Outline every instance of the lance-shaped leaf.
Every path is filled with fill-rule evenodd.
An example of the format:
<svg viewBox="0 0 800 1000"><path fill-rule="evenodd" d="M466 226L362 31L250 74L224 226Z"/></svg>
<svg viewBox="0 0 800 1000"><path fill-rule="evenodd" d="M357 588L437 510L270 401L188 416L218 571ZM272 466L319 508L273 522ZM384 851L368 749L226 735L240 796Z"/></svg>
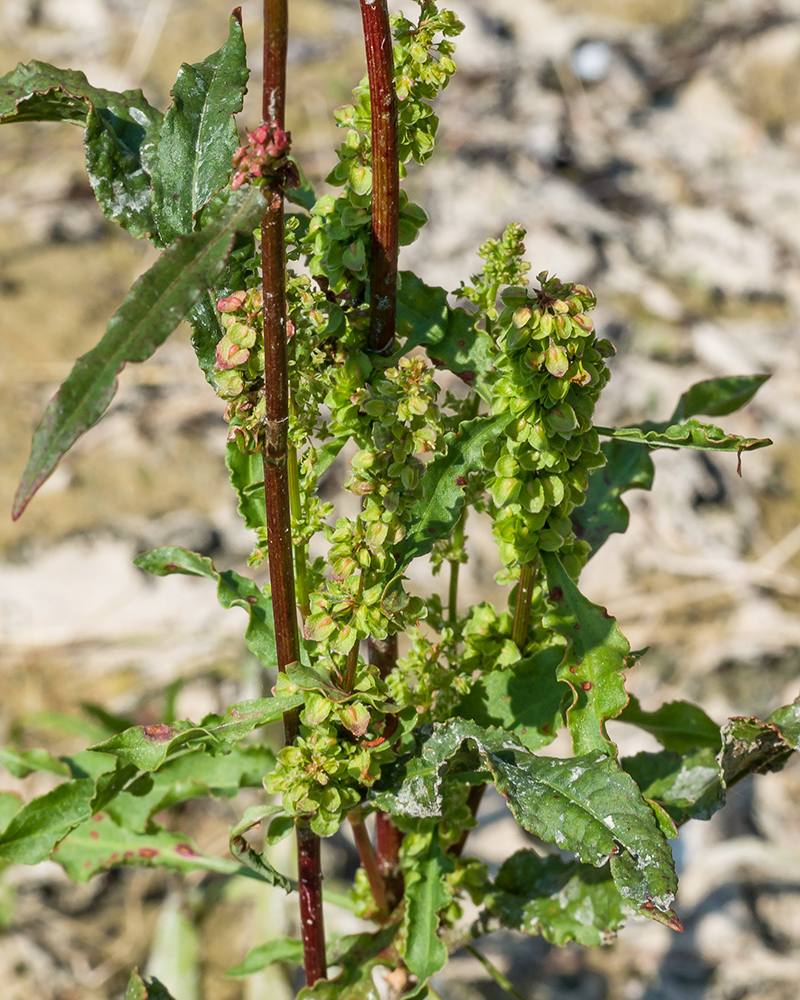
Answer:
<svg viewBox="0 0 800 1000"><path fill-rule="evenodd" d="M154 213L161 237L169 245L180 235L191 232L195 215L226 183L232 172L231 159L238 145L237 131L233 115L241 111L248 77L244 39L239 12L231 16L228 40L219 50L200 63L182 65L172 92L173 103L165 114L156 152L152 181Z"/></svg>
<svg viewBox="0 0 800 1000"><path fill-rule="evenodd" d="M158 979L154 977L148 981L140 976L137 969L133 969L129 980L124 1000L176 1000Z"/></svg>
<svg viewBox="0 0 800 1000"><path fill-rule="evenodd" d="M21 64L0 79L0 123L35 121L65 121L84 126L87 171L96 197L106 216L119 223L136 237L158 236L151 209L150 161L163 118L161 112L150 106L140 90L117 93L93 87L82 72L71 70L61 70L42 62L34 61L25 65Z"/></svg>
<svg viewBox="0 0 800 1000"><path fill-rule="evenodd" d="M416 750L388 767L370 795L381 810L420 817L441 815L442 785L447 773L488 769L518 822L529 832L576 854L580 860L598 867L623 850L631 855L636 878L630 881L624 870L616 884L624 896L640 904L652 902L658 910L668 911L677 885L671 853L649 805L643 799L633 779L623 771L612 757L594 752L566 760L535 756L506 733L457 719L450 722L418 729Z"/></svg>
<svg viewBox="0 0 800 1000"><path fill-rule="evenodd" d="M232 859L222 859L200 852L186 835L167 831L154 825L142 833L120 827L106 813L98 813L94 817L73 829L51 852L50 857L63 867L69 877L82 883L98 872L121 866L161 867L177 872L186 873L197 870L211 871L226 874L240 874L244 870Z"/></svg>
<svg viewBox="0 0 800 1000"><path fill-rule="evenodd" d="M634 725L653 735L664 748L683 754L696 748L709 747L716 753L721 747L720 729L700 707L684 701L678 701L665 704L653 712L644 712L635 696L630 696L629 703L618 717L619 721Z"/></svg>
<svg viewBox="0 0 800 1000"><path fill-rule="evenodd" d="M601 447L606 460L605 465L593 471L589 478L589 484L584 504L573 511L571 518L576 536L590 545L593 556L612 533L623 533L627 530L630 517L629 510L621 499L621 495L631 489L651 490L653 483L655 469L648 449L628 442L614 440L603 443Z"/></svg>
<svg viewBox="0 0 800 1000"><path fill-rule="evenodd" d="M455 525L464 502L464 491L469 473L484 468L483 449L501 435L509 420L508 414L495 417L481 416L463 424L457 434L449 436L446 453L434 459L427 467L422 480L424 494L408 514L408 533L395 550L399 573L415 558L430 552L436 540L448 534Z"/></svg>
<svg viewBox="0 0 800 1000"><path fill-rule="evenodd" d="M716 758L714 750L706 747L683 756L672 751L643 752L621 761L621 766L634 778L644 797L665 809L676 825L680 825L690 819L708 819L724 805L726 797L722 771Z"/></svg>
<svg viewBox="0 0 800 1000"><path fill-rule="evenodd" d="M734 376L704 380L695 384L683 393L667 425L682 422L693 416L702 415L714 417L725 416L738 410L751 400L758 390L770 378L769 374L768 375Z"/></svg>
<svg viewBox="0 0 800 1000"><path fill-rule="evenodd" d="M88 778L65 782L46 794L35 798L14 815L0 837L0 856L24 864L36 864L46 859L55 846L73 829L90 818L92 814L91 805L95 790L95 781Z"/></svg>
<svg viewBox="0 0 800 1000"><path fill-rule="evenodd" d="M150 270L136 281L124 302L112 318L100 343L77 361L72 371L48 406L43 419L35 433L30 457L14 501L13 517L18 518L35 492L53 471L60 459L83 433L98 421L109 405L116 391L118 375L127 362L142 362L150 357L175 328L204 290L211 286L227 260L237 231L254 227L263 211L264 197L258 188L250 187L220 196L214 220L201 231L184 237L164 252Z"/></svg>
<svg viewBox="0 0 800 1000"><path fill-rule="evenodd" d="M220 603L224 608L241 607L249 613L249 623L245 635L247 645L265 667L277 667L277 662L272 605L269 598L255 582L230 570L218 572L210 559L180 547L164 547L143 553L134 560L134 565L154 575L161 576L179 574L205 577L217 582L217 595Z"/></svg>
<svg viewBox="0 0 800 1000"><path fill-rule="evenodd" d="M406 902L404 921L405 937L404 961L410 972L422 983L447 963L447 947L438 936L439 914L452 901L453 891L445 876L454 871L454 863L451 857L443 853L439 844L438 832L433 830L426 849L415 861L413 868L406 873L404 897Z"/></svg>
<svg viewBox="0 0 800 1000"><path fill-rule="evenodd" d="M321 979L312 987L302 988L296 1000L379 1000L379 994L372 977L373 968L379 963L383 952L394 952L393 943L397 929L397 925L391 925L373 933L365 933L342 938L328 956L329 964L340 966L341 970L334 979Z"/></svg>
<svg viewBox="0 0 800 1000"><path fill-rule="evenodd" d="M401 272L398 288L397 313L397 335L405 339L402 350L403 355L416 346L424 346L432 363L455 373L484 399L490 400L490 393L487 378L493 369L494 345L489 335L475 327L475 316L462 309L452 309L447 302L447 294L443 288L428 286L411 272Z"/></svg>
<svg viewBox="0 0 800 1000"><path fill-rule="evenodd" d="M555 857L540 858L533 850L520 850L504 862L487 898L487 909L507 927L530 935L540 934L550 943L561 946L573 940L587 947L609 943L625 922L631 910L615 885L608 865L599 869L577 862L567 862Z"/></svg>
<svg viewBox="0 0 800 1000"><path fill-rule="evenodd" d="M693 417L683 422L667 426L646 422L638 426L619 428L596 427L597 433L619 440L645 444L652 448L684 448L707 451L740 452L754 450L768 446L773 442L769 439L747 438L732 434L728 434L716 426L702 423Z"/></svg>
<svg viewBox="0 0 800 1000"><path fill-rule="evenodd" d="M231 852L237 860L253 872L261 880L285 890L287 894L297 888L296 884L290 879L276 870L269 862L264 853L260 853L253 849L247 841L244 834L261 823L264 819L282 810L279 806L253 806L247 808L240 822L231 828L229 840Z"/></svg>
<svg viewBox="0 0 800 1000"><path fill-rule="evenodd" d="M241 963L226 970L226 978L244 978L262 970L278 962L286 962L294 964L302 964L304 952L302 940L288 938L276 938L252 949Z"/></svg>
<svg viewBox="0 0 800 1000"><path fill-rule="evenodd" d="M554 553L542 553L541 557L546 573L549 590L548 599L552 607L544 619L544 624L567 640L567 648L557 672L558 679L568 684L574 692L573 704L567 708L567 722L576 755L595 750L616 755L616 747L606 734L606 721L619 715L628 702L622 670L632 664L629 644L617 627L616 620L603 608L587 600L580 592Z"/></svg>
<svg viewBox="0 0 800 1000"><path fill-rule="evenodd" d="M556 671L563 658L564 646L553 644L542 649L532 656L505 669L496 669L485 674L474 683L469 693L453 711L456 716L470 720L484 727L495 727L514 734L517 740L528 749L534 751L553 742L562 723L562 704L569 691L557 680Z"/></svg>
<svg viewBox="0 0 800 1000"><path fill-rule="evenodd" d="M190 742L207 743L213 745L235 743L257 727L279 721L284 713L302 704L304 698L299 694L287 694L269 698L246 701L229 706L224 717L208 715L200 725L186 721L133 727L94 746L92 750L115 755L132 764L140 771L156 771L170 755Z"/></svg>

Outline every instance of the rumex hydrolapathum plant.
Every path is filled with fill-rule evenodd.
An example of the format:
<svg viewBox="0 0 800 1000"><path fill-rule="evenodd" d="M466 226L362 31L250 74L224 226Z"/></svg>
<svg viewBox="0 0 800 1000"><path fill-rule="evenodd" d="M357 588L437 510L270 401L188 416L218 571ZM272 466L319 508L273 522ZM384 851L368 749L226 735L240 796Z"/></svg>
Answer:
<svg viewBox="0 0 800 1000"><path fill-rule="evenodd" d="M522 226L512 225L480 246L481 270L449 296L412 273L398 271L398 248L414 240L427 217L401 190L407 163L425 164L433 151L438 122L431 103L452 77L459 19L430 0L419 0L419 19L388 15L384 0L362 1L368 74L335 119L346 132L327 183L333 191L316 196L293 159L285 115L286 3L266 0L263 120L240 141L232 116L240 111L247 74L240 12L234 12L224 46L201 63L181 70L166 114L152 108L139 92L117 94L93 88L81 74L31 62L1 78L0 121L67 120L84 126L89 176L105 214L164 252L123 301L100 344L76 364L38 428L15 506L17 516L69 446L103 415L125 362L145 360L186 316L200 364L228 424L226 457L242 518L253 533L252 565L269 561L269 587L174 546L142 554L136 564L156 575L185 572L213 581L221 604L248 612L246 643L266 668L280 668L271 697L238 703L196 722L165 722L116 732L77 758L56 762L41 752L5 751L4 761L19 774L48 766L64 779L53 791L9 812L0 840L0 856L32 865L51 856L78 880L120 863L250 875L300 896L302 940L251 955L246 968L302 955L311 996L370 996L373 967L390 968L395 993L420 995L452 951L501 925L559 942L601 943L635 912L680 928L672 903L677 885L668 840L688 818L705 818L723 803L726 789L749 772L781 766L800 739L798 707L779 708L767 721L733 719L720 729L697 707L680 701L648 714L625 692L624 671L636 658L613 618L579 592L580 570L629 518L620 494L653 484L653 449L685 447L741 453L769 442L732 436L696 418L731 413L752 398L766 376L713 379L689 388L668 421L618 429L595 426L593 416L614 348L593 329L594 295L585 285L542 273L529 285ZM244 785L263 786L270 799L248 810L230 832L231 859L211 856L152 820L163 804L203 793L228 795ZM331 945L323 933L319 839L351 827L362 865L348 904L378 928ZM488 783L499 788L522 827L574 856L570 862L524 850L507 859L496 878L468 850L478 804ZM489 512L508 607L459 601L459 573L469 557L470 511ZM320 479L347 444L354 454L340 488L358 497L358 513L341 517L319 494ZM613 718L655 733L665 750L621 760L605 728ZM297 883L270 864L270 846L294 832L299 846ZM445 592L416 595L405 574L413 560L429 557ZM275 755L252 734L282 717L287 745ZM566 727L574 756L563 760L542 752ZM460 377L463 391L442 391L441 370ZM128 995L140 998L151 989L134 973ZM466 898L481 907L477 921L463 923ZM266 833L264 851L247 839L258 825ZM328 955L342 971L327 980ZM309 555L324 536L325 557ZM365 820L376 816L374 845Z"/></svg>

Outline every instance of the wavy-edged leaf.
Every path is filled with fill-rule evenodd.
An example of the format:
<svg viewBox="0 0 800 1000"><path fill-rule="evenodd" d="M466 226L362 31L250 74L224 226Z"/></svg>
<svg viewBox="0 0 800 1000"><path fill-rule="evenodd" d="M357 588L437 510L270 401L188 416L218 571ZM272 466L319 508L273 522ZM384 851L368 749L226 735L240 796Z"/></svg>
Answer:
<svg viewBox="0 0 800 1000"><path fill-rule="evenodd" d="M447 294L444 289L427 285L412 272L401 272L398 288L396 331L399 337L404 339L402 353L406 355L413 347L424 346L432 363L455 373L484 399L491 400L487 377L493 369L494 345L489 335L475 327L476 317L462 309L450 307L447 302Z"/></svg>
<svg viewBox="0 0 800 1000"><path fill-rule="evenodd" d="M154 977L147 981L140 976L137 969L133 969L129 980L124 1000L176 1000L159 980Z"/></svg>
<svg viewBox="0 0 800 1000"><path fill-rule="evenodd" d="M342 967L335 979L321 979L312 987L305 987L299 992L297 1000L379 1000L379 994L372 977L372 970L380 961L382 954L392 947L397 928L394 924L374 932L347 936L339 941L328 957L329 963Z"/></svg>
<svg viewBox="0 0 800 1000"><path fill-rule="evenodd" d="M772 376L768 375L754 375L750 376L733 376L704 380L695 384L683 393L668 423L679 423L697 415L704 415L714 417L725 416L738 410L748 403L760 388Z"/></svg>
<svg viewBox="0 0 800 1000"><path fill-rule="evenodd" d="M222 195L217 204L216 218L201 231L182 238L164 252L150 269L136 281L122 305L112 318L100 343L77 361L72 371L48 405L43 419L35 433L30 457L14 500L13 517L18 518L33 495L53 471L60 459L83 433L98 421L109 405L116 391L118 375L126 363L146 361L172 332L204 290L212 284L224 266L238 230L255 226L263 210L264 198L259 188L250 187Z"/></svg>
<svg viewBox="0 0 800 1000"><path fill-rule="evenodd" d="M603 442L601 449L606 459L605 465L592 471L584 504L573 511L571 519L576 536L589 544L593 556L612 533L624 533L628 527L630 516L628 508L621 499L621 495L631 489L651 490L653 483L655 469L648 449L636 444L615 440Z"/></svg>
<svg viewBox="0 0 800 1000"><path fill-rule="evenodd" d="M121 225L137 238L152 236L158 243L158 236L151 209L150 160L163 119L163 114L148 103L140 90L117 93L93 87L81 71L61 70L42 62L34 61L17 67L0 79L0 123L34 121L66 121L84 126L87 171L96 197L105 215Z"/></svg>
<svg viewBox="0 0 800 1000"><path fill-rule="evenodd" d="M165 114L156 151L152 180L154 213L161 237L167 245L179 236L191 232L195 215L226 183L232 172L232 157L238 145L237 131L233 116L242 109L248 76L244 38L239 14L235 13L230 18L228 39L222 47L203 61L194 65L182 64L172 91L173 103Z"/></svg>
<svg viewBox="0 0 800 1000"><path fill-rule="evenodd" d="M673 751L643 752L621 761L622 767L634 778L644 797L664 808L678 826L690 819L708 819L724 805L726 797L722 771L713 749L706 747L683 756Z"/></svg>
<svg viewBox="0 0 800 1000"><path fill-rule="evenodd" d="M631 695L628 704L618 717L618 721L632 724L654 736L665 749L684 754L696 748L709 747L716 753L721 747L720 728L700 707L685 701L679 701L663 704L654 712L643 712L637 698Z"/></svg>
<svg viewBox="0 0 800 1000"><path fill-rule="evenodd" d="M535 756L507 734L459 719L417 730L417 750L386 768L370 796L383 811L421 817L441 815L442 784L448 772L489 769L499 792L505 797L514 816L525 829L549 843L574 852L581 861L600 867L613 854L630 853L636 880L624 870L616 884L624 896L641 905L652 901L655 908L668 912L677 885L671 853L649 805L645 802L632 778L610 757L597 751L567 760Z"/></svg>
<svg viewBox="0 0 800 1000"><path fill-rule="evenodd" d="M767 721L778 727L785 740L795 749L800 749L800 698L791 704L778 709L770 715Z"/></svg>
<svg viewBox="0 0 800 1000"><path fill-rule="evenodd" d="M206 717L200 725L186 721L133 727L94 746L92 750L117 756L131 764L141 771L156 771L170 755L189 742L207 743L212 746L232 744L241 739L255 728L281 720L284 713L302 704L304 698L299 694L286 694L268 698L246 701L229 706L224 717L213 715Z"/></svg>
<svg viewBox="0 0 800 1000"><path fill-rule="evenodd" d="M408 513L408 533L396 549L398 570L404 568L414 559L431 551L435 541L447 534L455 525L464 502L464 491L469 473L484 468L483 449L500 436L509 420L509 415L481 416L462 424L457 434L448 437L448 448L445 454L437 457L428 465L422 478L423 496Z"/></svg>
<svg viewBox="0 0 800 1000"><path fill-rule="evenodd" d="M562 704L568 692L555 676L564 654L563 646L551 645L542 649L532 656L502 670L496 669L485 674L475 682L467 695L454 709L454 715L474 722L483 727L493 726L513 734L520 743L532 752L553 742L562 723Z"/></svg>
<svg viewBox="0 0 800 1000"><path fill-rule="evenodd" d="M647 422L640 425L621 428L596 427L597 433L619 440L645 444L652 448L684 448L707 451L739 452L755 450L773 444L770 439L745 438L734 434L728 434L716 426L702 423L693 417L683 422L666 426Z"/></svg>
<svg viewBox="0 0 800 1000"><path fill-rule="evenodd" d="M232 860L219 858L200 852L187 835L170 832L153 825L144 833L122 828L106 814L101 812L72 830L50 853L51 858L63 867L69 877L82 883L98 872L121 866L161 867L183 873L199 870L230 874L242 873L241 867Z"/></svg>
<svg viewBox="0 0 800 1000"><path fill-rule="evenodd" d="M264 489L264 475L263 458L261 452L243 453L233 441L226 445L226 462L230 475L230 481L239 499L238 511L248 529L255 530L266 526L266 509Z"/></svg>
<svg viewBox="0 0 800 1000"><path fill-rule="evenodd" d="M248 612L249 622L245 635L245 640L249 648L265 667L277 667L273 612L271 600L255 582L231 570L217 571L211 559L180 547L163 547L140 554L134 561L134 565L154 575L161 576L179 574L205 577L217 582L217 597L223 608L240 607Z"/></svg>
<svg viewBox="0 0 800 1000"><path fill-rule="evenodd" d="M550 943L560 946L574 940L586 947L609 943L625 922L630 910L615 884L608 866L597 869L581 863L564 861L557 857L540 858L532 849L519 850L504 862L487 898L487 909L507 927L531 935L540 934Z"/></svg>
<svg viewBox="0 0 800 1000"><path fill-rule="evenodd" d="M276 870L267 859L265 854L255 851L246 840L244 834L261 823L264 819L281 811L281 807L269 805L247 807L239 822L231 828L229 836L230 849L235 858L254 873L260 880L284 889L287 894L297 888L296 884L290 879Z"/></svg>
<svg viewBox="0 0 800 1000"><path fill-rule="evenodd" d="M446 945L438 936L439 914L452 901L453 889L446 880L446 875L454 871L454 861L440 849L438 832L434 830L430 835L426 849L415 860L414 868L406 874L404 896L406 903L404 926L406 934L403 958L407 967L421 984L446 965L448 955Z"/></svg>
<svg viewBox="0 0 800 1000"><path fill-rule="evenodd" d="M721 731L722 747L718 757L723 772L725 784L729 787L749 774L781 770L795 748L794 742L786 737L779 726L773 722L763 722L755 718L736 717L729 719Z"/></svg>
<svg viewBox="0 0 800 1000"><path fill-rule="evenodd" d="M294 964L302 964L304 952L302 940L288 938L276 938L254 948L250 950L243 961L239 964L228 969L225 974L227 978L244 978L262 970L278 962L286 962Z"/></svg>
<svg viewBox="0 0 800 1000"><path fill-rule="evenodd" d="M567 708L567 722L576 756L596 750L616 756L617 749L606 733L606 721L619 715L628 702L622 671L631 664L629 643L617 627L616 620L603 608L590 602L582 595L555 554L542 552L541 557L546 573L551 609L544 618L544 625L567 640L567 648L557 672L558 679L568 684L574 692L573 704Z"/></svg>

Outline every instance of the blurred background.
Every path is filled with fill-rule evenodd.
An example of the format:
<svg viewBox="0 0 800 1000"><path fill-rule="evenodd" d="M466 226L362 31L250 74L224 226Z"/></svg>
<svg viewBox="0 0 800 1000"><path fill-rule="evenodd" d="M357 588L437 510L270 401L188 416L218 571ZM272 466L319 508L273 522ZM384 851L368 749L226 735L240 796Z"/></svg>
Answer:
<svg viewBox="0 0 800 1000"><path fill-rule="evenodd" d="M628 681L647 710L676 696L696 699L719 723L732 714L765 714L797 697L800 671L800 351L800 0L452 0L467 28L458 45L459 72L439 103L438 156L407 185L432 222L400 262L450 290L477 269L476 248L514 219L526 225L532 268L590 284L599 296L597 325L619 347L599 423L666 418L684 387L704 377L769 372L773 379L745 411L723 421L732 432L774 438L774 447L745 456L740 480L734 455L659 453L653 493L628 493L632 530L610 540L582 579L588 596L610 608L634 648L651 647ZM67 458L18 523L0 515L0 743L74 751L97 731L98 719L80 708L86 701L149 723L176 697L178 716L197 717L259 692L263 680L241 641L242 615L221 610L203 580L148 578L130 565L137 552L162 544L182 544L241 569L252 546L227 488L221 406L204 383L183 328L146 365L127 368L112 410ZM684 826L677 847L683 937L651 922L632 923L615 944L596 952L496 934L484 949L531 1000L794 1000L800 978L800 766L794 761L784 772L742 782L713 821ZM223 971L268 937L297 932L293 904L276 891L203 877L182 880L160 871L119 870L75 886L50 862L34 868L8 867L0 883L0 979L6 1000L117 1000L134 963L163 979L179 1000L281 1000L292 993L280 970L228 981ZM84 174L81 132L71 125L26 124L0 129L0 285L3 363L0 367L0 511L7 511L43 407L78 355L93 346L134 278L152 263L155 252L103 219ZM229 8L203 0L0 0L0 72L33 58L85 71L93 85L114 89L138 87L163 110L181 61L200 61L225 40ZM330 116L364 72L357 0L292 0L288 124L308 178L321 186L341 137ZM182 809L168 821L193 833L203 850L226 852L227 829L252 796ZM503 803L487 798L474 846L493 865L526 841L507 824ZM436 988L446 1000L500 996L474 958L457 957ZM492 540L478 522L469 527L475 552L464 599L496 594ZM258 124L260 6L242 4L253 74L242 126ZM352 868L352 851L341 836L326 845L328 871ZM47 775L18 780L2 772L0 786L30 796L48 789ZM626 754L650 748L616 723L610 729ZM353 923L333 910L328 919L342 933Z"/></svg>

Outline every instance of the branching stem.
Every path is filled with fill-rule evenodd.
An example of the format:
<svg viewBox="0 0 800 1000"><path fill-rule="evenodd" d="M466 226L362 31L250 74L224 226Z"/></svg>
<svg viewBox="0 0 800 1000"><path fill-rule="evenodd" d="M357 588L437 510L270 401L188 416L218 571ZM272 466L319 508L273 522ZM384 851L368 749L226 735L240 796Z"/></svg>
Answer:
<svg viewBox="0 0 800 1000"><path fill-rule="evenodd" d="M374 849L364 822L363 814L360 808L356 808L348 814L360 860L366 874L377 910L376 919L382 924L388 920L389 916L384 880L380 872Z"/></svg>

